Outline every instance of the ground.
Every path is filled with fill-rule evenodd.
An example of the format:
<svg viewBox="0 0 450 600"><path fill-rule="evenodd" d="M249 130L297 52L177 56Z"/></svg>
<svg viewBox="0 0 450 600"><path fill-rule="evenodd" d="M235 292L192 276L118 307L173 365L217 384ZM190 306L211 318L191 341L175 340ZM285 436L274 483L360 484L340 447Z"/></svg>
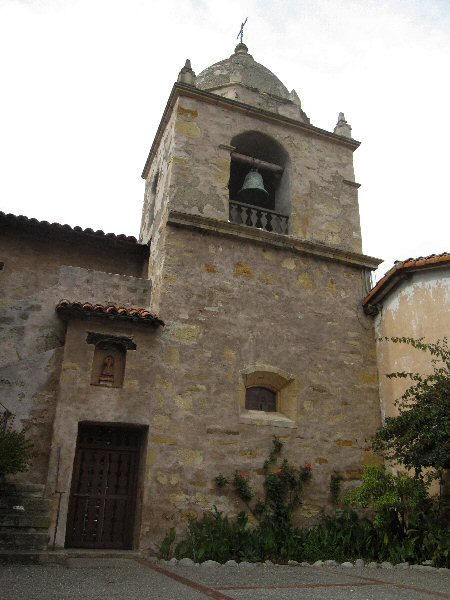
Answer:
<svg viewBox="0 0 450 600"><path fill-rule="evenodd" d="M64 564L32 565L13 565L3 566L0 571L0 600L116 600L200 600L210 598L217 600L292 600L296 599L309 600L431 600L437 598L450 599L450 571L402 569L383 569L332 567L318 567L262 565L240 566L186 566L149 563L139 559L109 558L69 558Z"/></svg>

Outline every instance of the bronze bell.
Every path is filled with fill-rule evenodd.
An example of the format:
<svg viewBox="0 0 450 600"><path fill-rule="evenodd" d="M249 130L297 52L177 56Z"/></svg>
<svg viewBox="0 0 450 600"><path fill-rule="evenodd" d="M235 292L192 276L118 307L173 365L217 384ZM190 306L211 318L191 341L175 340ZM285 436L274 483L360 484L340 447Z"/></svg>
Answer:
<svg viewBox="0 0 450 600"><path fill-rule="evenodd" d="M258 172L256 168L252 168L246 176L243 184L238 193L239 199L241 202L252 205L263 205L268 202L269 195L266 189L265 189L262 175Z"/></svg>

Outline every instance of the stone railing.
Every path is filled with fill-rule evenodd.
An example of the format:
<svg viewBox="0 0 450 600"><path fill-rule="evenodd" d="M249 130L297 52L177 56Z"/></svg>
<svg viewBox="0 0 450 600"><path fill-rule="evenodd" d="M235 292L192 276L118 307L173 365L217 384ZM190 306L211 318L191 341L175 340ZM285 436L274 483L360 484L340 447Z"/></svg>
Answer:
<svg viewBox="0 0 450 600"><path fill-rule="evenodd" d="M229 221L233 223L241 224L281 234L288 234L288 223L289 217L274 211L230 200L229 205Z"/></svg>

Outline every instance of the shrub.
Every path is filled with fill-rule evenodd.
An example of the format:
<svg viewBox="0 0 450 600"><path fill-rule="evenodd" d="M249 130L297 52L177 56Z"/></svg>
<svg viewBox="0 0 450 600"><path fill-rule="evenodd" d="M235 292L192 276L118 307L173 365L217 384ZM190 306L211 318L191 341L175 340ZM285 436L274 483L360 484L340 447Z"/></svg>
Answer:
<svg viewBox="0 0 450 600"><path fill-rule="evenodd" d="M283 443L278 437L273 436L271 449L268 457L263 465L264 481L264 494L262 498L256 497L255 492L251 485L249 477L237 470L234 473L231 482L237 495L244 503L258 521L274 534L276 528L286 529L292 527L292 515L301 504L303 485L312 477L312 469L311 464L307 464L303 467L296 467L291 465L286 458L279 465L277 463L283 448ZM220 474L215 479L216 485L221 488L231 483L229 479ZM249 503L254 500L253 504Z"/></svg>
<svg viewBox="0 0 450 600"><path fill-rule="evenodd" d="M390 537L405 537L409 529L415 526L418 520L422 519L424 514L429 514L431 507L431 502L428 496L426 486L423 480L411 477L405 473L395 475L388 472L384 466L372 465L364 468L361 486L347 493L344 500L354 507L371 509L374 514L374 526L382 532L388 543Z"/></svg>
<svg viewBox="0 0 450 600"><path fill-rule="evenodd" d="M222 563L232 559L239 561L245 560L256 561L261 560L262 556L260 551L257 531L248 528L248 518L245 512L241 512L236 518L230 520L214 507L213 512L205 512L200 519L194 519L189 522L187 536L176 546L174 554L177 558L188 557L197 562L202 562L206 560L215 560Z"/></svg>
<svg viewBox="0 0 450 600"><path fill-rule="evenodd" d="M34 447L32 443L26 439L27 428L17 431L8 428L6 431L0 431L0 475L14 474L18 472L23 472L28 470L31 461L35 454Z"/></svg>

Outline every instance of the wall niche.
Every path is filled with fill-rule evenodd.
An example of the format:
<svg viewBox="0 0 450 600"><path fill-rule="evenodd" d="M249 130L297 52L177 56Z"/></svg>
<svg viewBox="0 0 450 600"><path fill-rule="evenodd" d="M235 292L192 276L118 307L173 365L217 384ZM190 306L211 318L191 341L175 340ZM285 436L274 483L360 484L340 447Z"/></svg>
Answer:
<svg viewBox="0 0 450 600"><path fill-rule="evenodd" d="M91 385L95 386L115 388L119 388L123 386L125 371L127 350L136 350L136 344L129 338L97 333L93 332L89 332L86 340L88 344L93 344L95 347L91 371Z"/></svg>

